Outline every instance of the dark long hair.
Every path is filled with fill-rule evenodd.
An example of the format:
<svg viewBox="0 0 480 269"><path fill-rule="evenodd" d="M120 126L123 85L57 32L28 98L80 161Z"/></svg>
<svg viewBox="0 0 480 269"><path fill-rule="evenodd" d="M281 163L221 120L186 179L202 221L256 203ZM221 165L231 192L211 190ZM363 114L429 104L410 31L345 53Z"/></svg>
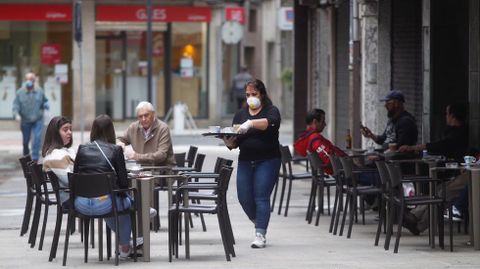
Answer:
<svg viewBox="0 0 480 269"><path fill-rule="evenodd" d="M250 86L251 86L257 90L260 94L262 96L261 101L263 107L265 107L273 104L267 93L266 88L264 84L261 80L257 79L252 79L245 84L244 89L245 91L249 85Z"/></svg>
<svg viewBox="0 0 480 269"><path fill-rule="evenodd" d="M115 144L116 140L115 137L115 131L112 120L108 115L103 114L98 116L97 116L93 122L91 131L90 136L90 141L92 142L96 140L102 141L106 143Z"/></svg>
<svg viewBox="0 0 480 269"><path fill-rule="evenodd" d="M42 148L42 156L44 157L48 154L55 149L59 149L65 147L70 148L73 142L73 139L66 145L63 144L63 140L60 135L60 130L62 126L68 123L71 124L71 120L63 116L57 116L52 118L46 130L44 142Z"/></svg>

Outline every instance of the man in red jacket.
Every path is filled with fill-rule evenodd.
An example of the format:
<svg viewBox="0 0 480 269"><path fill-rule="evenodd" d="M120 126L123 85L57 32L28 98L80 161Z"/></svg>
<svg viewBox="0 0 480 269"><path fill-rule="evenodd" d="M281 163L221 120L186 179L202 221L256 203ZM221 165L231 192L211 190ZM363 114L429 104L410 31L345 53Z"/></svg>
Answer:
<svg viewBox="0 0 480 269"><path fill-rule="evenodd" d="M321 109L313 109L307 113L305 121L306 119L307 128L294 143L294 147L297 153L302 156L306 156L307 152L317 152L320 158L324 164L329 165L323 171L328 174L332 174L332 169L330 166L330 160L328 156L332 154L341 157L346 156L346 153L334 145L329 140L324 137L321 133L324 129L326 125L325 118L325 112Z"/></svg>

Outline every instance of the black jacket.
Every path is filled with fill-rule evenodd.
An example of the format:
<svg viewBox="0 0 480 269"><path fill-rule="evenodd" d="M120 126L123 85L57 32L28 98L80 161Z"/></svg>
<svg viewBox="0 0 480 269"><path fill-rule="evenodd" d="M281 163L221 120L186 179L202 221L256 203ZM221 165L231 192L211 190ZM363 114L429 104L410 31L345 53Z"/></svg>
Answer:
<svg viewBox="0 0 480 269"><path fill-rule="evenodd" d="M80 145L74 163L74 173L97 173L112 172L112 169L94 142L90 142L83 145ZM117 181L113 183L113 187L122 189L128 187L127 171L126 170L123 149L119 146L99 141L97 142L116 171L117 177Z"/></svg>
<svg viewBox="0 0 480 269"><path fill-rule="evenodd" d="M447 126L446 130L445 130L441 139L436 141L431 142L426 144L426 148L430 154L436 154L443 155L449 159L453 159L457 161L463 161L463 156L467 154L469 142L469 137L468 130L467 126Z"/></svg>

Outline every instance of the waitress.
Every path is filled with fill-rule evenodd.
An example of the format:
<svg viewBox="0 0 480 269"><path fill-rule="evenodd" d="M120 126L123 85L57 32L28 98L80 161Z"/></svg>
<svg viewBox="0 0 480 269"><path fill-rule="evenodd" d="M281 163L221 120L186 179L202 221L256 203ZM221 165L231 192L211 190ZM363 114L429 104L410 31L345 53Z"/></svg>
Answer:
<svg viewBox="0 0 480 269"><path fill-rule="evenodd" d="M264 248L266 244L266 235L270 217L270 196L278 177L281 161L279 141L279 130L281 119L278 108L273 105L266 91L264 83L257 79L246 82L244 87L247 105L240 109L235 115L232 124L235 125L241 124L238 129L239 136L225 137L224 140L226 145L230 150L239 146L240 152L238 159L237 180L237 192L239 201L244 211L255 226L255 238L251 245L252 248Z"/></svg>

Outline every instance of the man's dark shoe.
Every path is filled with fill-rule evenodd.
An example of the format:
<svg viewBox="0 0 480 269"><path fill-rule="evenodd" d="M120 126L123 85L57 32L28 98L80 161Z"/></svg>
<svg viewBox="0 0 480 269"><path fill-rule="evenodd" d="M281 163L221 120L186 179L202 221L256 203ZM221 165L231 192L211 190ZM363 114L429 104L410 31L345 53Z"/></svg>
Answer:
<svg viewBox="0 0 480 269"><path fill-rule="evenodd" d="M405 212L403 218L403 227L407 228L413 235L419 235L420 233L420 232L417 227L417 219L415 215L409 212Z"/></svg>

